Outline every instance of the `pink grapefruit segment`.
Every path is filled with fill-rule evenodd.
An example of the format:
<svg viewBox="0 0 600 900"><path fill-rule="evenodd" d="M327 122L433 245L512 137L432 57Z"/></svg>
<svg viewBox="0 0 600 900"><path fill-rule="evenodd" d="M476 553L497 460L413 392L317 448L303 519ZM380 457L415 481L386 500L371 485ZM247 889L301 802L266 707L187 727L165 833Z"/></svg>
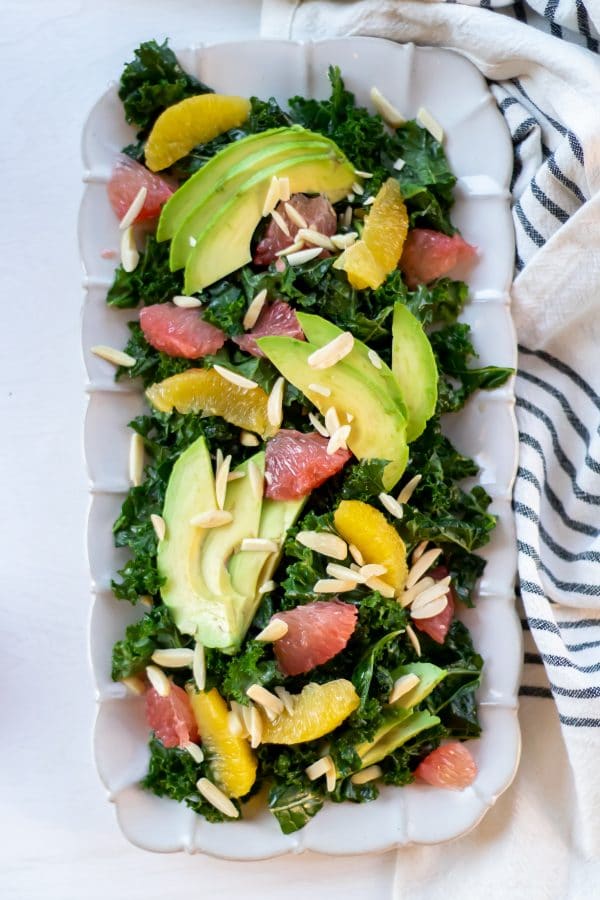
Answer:
<svg viewBox="0 0 600 900"><path fill-rule="evenodd" d="M225 343L225 334L218 328L203 320L201 313L196 309L189 309L178 307L171 303L163 303L144 307L140 312L140 325L146 339L151 346L172 356L190 359L198 359L206 355L216 353Z"/></svg>
<svg viewBox="0 0 600 900"><path fill-rule="evenodd" d="M274 651L281 670L287 675L303 674L331 659L344 649L355 629L357 617L357 609L352 605L335 599L328 601L318 601L297 607L289 611L275 614L274 618L284 621L289 626L285 636L274 642Z"/></svg>
<svg viewBox="0 0 600 900"><path fill-rule="evenodd" d="M455 613L455 594L451 585L446 595L448 602L446 607L437 615L427 619L414 620L412 624L420 631L427 634L435 641L439 644L443 644L446 638ZM448 576L448 569L444 566L439 566L427 573L436 580L440 580Z"/></svg>
<svg viewBox="0 0 600 900"><path fill-rule="evenodd" d="M148 723L158 739L168 748L180 746L190 741L194 742L198 740L198 729L186 691L172 683L168 697L161 697L152 686L147 689L145 695L146 717Z"/></svg>
<svg viewBox="0 0 600 900"><path fill-rule="evenodd" d="M433 751L421 761L415 772L416 776L432 786L455 790L462 790L472 784L477 775L477 766L469 750L461 742L452 742L443 745Z"/></svg>
<svg viewBox="0 0 600 900"><path fill-rule="evenodd" d="M249 332L233 337L234 342L244 351L256 357L264 357L265 354L261 351L256 342L257 338L266 336L281 335L290 337L300 340L304 340L304 336L295 312L290 305L277 298L272 304L264 307L255 326Z"/></svg>
<svg viewBox="0 0 600 900"><path fill-rule="evenodd" d="M350 451L341 449L331 455L327 454L328 439L314 432L303 433L293 430L282 429L266 445L266 496L271 499L286 500L295 499L306 495L342 469L351 456Z"/></svg>
<svg viewBox="0 0 600 900"><path fill-rule="evenodd" d="M140 222L158 217L163 206L173 193L173 189L165 179L151 172L138 162L125 155L119 155L112 172L107 188L109 200L113 210L118 218L122 219L136 197L141 187L145 187L147 192L143 206L134 222Z"/></svg>
<svg viewBox="0 0 600 900"><path fill-rule="evenodd" d="M470 262L477 254L476 248L468 243L457 233L451 237L433 230L416 228L410 231L405 242L399 266L403 273L408 287L413 290L420 284L426 284L449 273L457 266Z"/></svg>

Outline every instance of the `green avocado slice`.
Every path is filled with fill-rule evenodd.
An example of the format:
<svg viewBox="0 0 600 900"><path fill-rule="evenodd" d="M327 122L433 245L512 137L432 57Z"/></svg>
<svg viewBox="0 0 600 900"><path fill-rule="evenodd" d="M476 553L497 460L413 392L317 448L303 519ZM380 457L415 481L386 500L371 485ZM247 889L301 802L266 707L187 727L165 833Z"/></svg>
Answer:
<svg viewBox="0 0 600 900"><path fill-rule="evenodd" d="M407 439L410 443L422 433L428 420L434 413L437 401L438 372L434 354L429 340L421 324L403 303L396 303L394 307L392 331L392 371L398 382L408 410Z"/></svg>
<svg viewBox="0 0 600 900"><path fill-rule="evenodd" d="M226 146L210 159L173 194L162 209L157 229L157 240L162 241L172 238L184 221L212 190L214 184L220 181L228 171L249 156L262 150L266 152L269 148L282 142L297 139L301 141L315 136L300 125L273 129L243 138Z"/></svg>
<svg viewBox="0 0 600 900"><path fill-rule="evenodd" d="M394 681L403 676L410 674L416 674L420 680L419 684L403 695L392 705L396 708L411 709L421 703L448 674L447 670L440 668L434 664L422 662L416 662L398 667L392 674Z"/></svg>
<svg viewBox="0 0 600 900"><path fill-rule="evenodd" d="M335 153L326 151L281 161L250 177L219 210L206 225L202 233L196 237L185 267L184 293L191 294L199 291L251 261L250 241L263 215L264 202L273 175L289 177L290 192L324 193L333 204L349 193L356 177L352 165L340 152Z"/></svg>
<svg viewBox="0 0 600 900"><path fill-rule="evenodd" d="M406 438L406 421L394 398L389 395L383 378L378 377L378 371L374 366L372 380L367 379L361 366L357 367L347 358L326 369L315 369L308 364L308 358L318 347L312 343L282 336L258 338L260 348L286 379L297 387L323 415L331 406L337 410L341 424L345 424L347 413L352 416L350 434L347 441L348 446L358 459L377 458L391 460L383 473L383 483L386 490L392 489L406 468L408 453Z"/></svg>
<svg viewBox="0 0 600 900"><path fill-rule="evenodd" d="M357 749L362 761L362 768L366 768L380 761L421 732L438 724L440 719L426 711L420 711L404 717L400 716L397 724L390 728L386 728L383 734L378 733L374 741L366 747L362 745Z"/></svg>
<svg viewBox="0 0 600 900"><path fill-rule="evenodd" d="M305 136L298 134L296 141L277 142L245 157L225 174L219 181L213 182L212 186L179 226L172 239L170 249L170 269L174 271L184 267L192 249L191 239L196 240L208 223L252 176L278 163L285 162L289 164L295 157L322 153L330 150L326 145L326 139L307 140Z"/></svg>

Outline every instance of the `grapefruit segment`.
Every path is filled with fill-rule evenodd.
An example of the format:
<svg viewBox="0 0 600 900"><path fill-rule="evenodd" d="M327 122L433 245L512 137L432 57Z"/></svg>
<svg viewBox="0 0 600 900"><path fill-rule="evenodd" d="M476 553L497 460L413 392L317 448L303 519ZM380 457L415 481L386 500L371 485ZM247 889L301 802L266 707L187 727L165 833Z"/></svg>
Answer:
<svg viewBox="0 0 600 900"><path fill-rule="evenodd" d="M288 627L287 633L273 644L275 654L280 668L288 676L305 673L331 659L344 649L354 631L357 617L357 609L352 605L335 599L330 601L318 601L276 614L275 619L285 622Z"/></svg>
<svg viewBox="0 0 600 900"><path fill-rule="evenodd" d="M195 359L217 352L225 342L225 334L218 328L204 320L198 310L178 307L170 303L163 303L146 306L140 312L140 325L146 339L151 346L171 356Z"/></svg>
<svg viewBox="0 0 600 900"><path fill-rule="evenodd" d="M348 450L339 449L331 455L327 454L328 439L314 432L304 433L293 430L282 429L267 443L266 454L266 472L265 477L267 482L266 495L269 499L286 500L295 499L306 495L342 469L351 456Z"/></svg>
<svg viewBox="0 0 600 900"><path fill-rule="evenodd" d="M439 644L444 644L449 629L454 617L455 609L455 594L451 585L446 595L448 601L447 605L441 612L436 615L426 619L414 620L412 624L420 631L427 634L435 641ZM446 566L438 566L427 573L436 581L445 578L449 574Z"/></svg>
<svg viewBox="0 0 600 900"><path fill-rule="evenodd" d="M120 219L124 217L142 187L146 189L146 196L142 207L135 220L136 223L155 218L160 214L162 207L169 199L173 193L172 187L161 177L149 171L142 165L124 154L120 154L117 159L107 186L108 198L115 215Z"/></svg>
<svg viewBox="0 0 600 900"><path fill-rule="evenodd" d="M416 776L432 786L455 790L462 790L472 784L477 775L477 766L469 750L461 742L451 742L441 746L426 756L421 762L415 771Z"/></svg>
<svg viewBox="0 0 600 900"><path fill-rule="evenodd" d="M399 266L403 273L407 286L413 290L420 284L426 284L449 273L457 266L471 261L477 254L476 248L468 243L457 233L451 237L433 230L415 228L409 233L404 246Z"/></svg>
<svg viewBox="0 0 600 900"><path fill-rule="evenodd" d="M257 345L257 338L275 335L283 335L301 340L305 339L295 312L290 305L278 298L270 305L263 308L256 324L249 332L233 337L234 342L244 351L256 357L265 357L264 353Z"/></svg>
<svg viewBox="0 0 600 900"><path fill-rule="evenodd" d="M198 728L186 692L175 684L171 684L171 689L169 695L165 697L159 695L153 687L149 687L145 693L145 704L146 720L158 739L168 748L173 748L198 739Z"/></svg>

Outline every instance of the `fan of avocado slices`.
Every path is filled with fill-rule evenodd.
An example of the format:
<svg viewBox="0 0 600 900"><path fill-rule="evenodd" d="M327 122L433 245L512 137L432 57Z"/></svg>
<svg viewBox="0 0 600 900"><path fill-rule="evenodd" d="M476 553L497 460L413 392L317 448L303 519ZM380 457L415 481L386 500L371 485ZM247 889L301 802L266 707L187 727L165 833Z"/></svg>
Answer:
<svg viewBox="0 0 600 900"><path fill-rule="evenodd" d="M135 320L125 350L136 364L117 370L117 379L140 379L151 400L165 380L216 368L230 387L249 379L254 403L266 402L284 378L279 422L266 407L265 428L248 435L234 416L201 403L155 404L129 424L146 449L143 480L129 491L113 529L116 546L129 549L129 558L112 583L115 598L139 605L142 615L113 647L112 678L152 694L150 760L144 788L183 803L215 823L245 816L245 801L259 792L285 834L303 827L329 801L375 801L382 785L407 785L421 760L444 741L474 739L481 733L475 698L483 663L464 624L452 616L440 641L419 627L405 598L407 571L432 548L438 581L445 575L453 601L469 606L485 563L475 551L486 544L496 523L483 487L463 488L462 480L478 475L475 463L457 451L441 430L442 415L460 410L474 391L499 387L512 371L495 367L477 368L468 326L457 320L467 298L466 284L445 277L410 290L396 267L377 288L356 289L329 253L292 264L252 265L251 252L262 232L265 197L273 178L288 177L292 193L326 194L339 218L339 233L361 232L372 198L390 177L399 183L410 226L455 234L450 217L454 180L441 145L414 121L390 130L379 116L357 106L338 69L330 68L331 96L325 101L293 97L284 111L273 99L251 98L248 120L180 158L166 173L180 185L162 211L156 232L148 234L134 271L118 268L106 302L121 310L165 303L180 295L199 295L204 319L230 338L242 334L249 305L259 294L286 302L295 312L305 341L279 334L258 339L262 356L249 355L228 339L216 354L192 361L151 347ZM350 426L340 443L346 463L310 492L284 500L264 493L269 442L279 428L308 436L318 420L325 431L330 408ZM119 82L126 120L139 128L138 142L123 151L143 164L144 144L159 114L173 103L211 90L183 72L168 45L149 41L138 49ZM287 664L277 642L294 637L288 614L338 602L348 635L333 627L333 655L308 669ZM351 334L342 358L322 369L310 364L315 353ZM354 531L344 531L338 509L364 511ZM352 189L361 173L368 173L363 194ZM172 741L176 705L178 737ZM378 565L388 551L390 566Z"/></svg>

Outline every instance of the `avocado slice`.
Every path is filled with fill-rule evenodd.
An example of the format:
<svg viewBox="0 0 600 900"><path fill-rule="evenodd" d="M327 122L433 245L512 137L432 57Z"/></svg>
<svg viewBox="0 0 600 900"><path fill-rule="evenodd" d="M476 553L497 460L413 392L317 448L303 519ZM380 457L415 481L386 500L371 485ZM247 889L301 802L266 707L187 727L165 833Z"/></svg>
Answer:
<svg viewBox="0 0 600 900"><path fill-rule="evenodd" d="M300 156L304 157L332 152L335 147L331 142L315 137L314 140L300 140L280 142L265 150L250 154L235 166L227 171L220 180L215 182L181 224L172 238L170 249L170 267L172 271L183 268L191 252L193 243L211 220L242 188L251 177L281 163L290 164L293 159Z"/></svg>
<svg viewBox="0 0 600 900"><path fill-rule="evenodd" d="M290 127L281 127L245 137L226 146L221 150L178 188L162 209L157 229L157 240L162 241L172 238L188 216L194 211L213 190L214 186L232 169L252 155L263 153L266 157L271 149L283 143L302 142L319 139L324 144L333 144L326 138L308 131L298 124Z"/></svg>
<svg viewBox="0 0 600 900"><path fill-rule="evenodd" d="M157 567L164 580L161 590L162 600L169 607L179 631L190 634L207 647L216 647L227 653L236 652L262 598L257 589L276 567L281 553L238 552L237 548L245 537L268 536L282 545L287 530L294 522L304 502L268 501L256 495L249 476L233 481L228 487L224 507L233 517L232 523L217 528L205 529L189 524L192 517L218 508L211 459L205 439L201 436L175 462L167 487L163 512L167 534L158 546ZM246 473L251 461L264 473L265 453L261 452L242 463L234 471Z"/></svg>
<svg viewBox="0 0 600 900"><path fill-rule="evenodd" d="M407 715L399 717L398 722L390 728L387 723L383 727L383 733L378 731L374 741L367 745L360 745L356 748L362 760L362 769L380 761L421 732L438 724L440 719L426 711L421 711Z"/></svg>
<svg viewBox="0 0 600 900"><path fill-rule="evenodd" d="M419 684L403 695L393 704L394 708L411 709L421 703L448 674L447 670L430 663L417 662L398 667L392 674L394 681L408 674L416 674L420 679Z"/></svg>
<svg viewBox="0 0 600 900"><path fill-rule="evenodd" d="M199 291L251 261L250 242L256 228L261 220L265 197L273 176L288 176L291 192L324 193L334 204L349 192L356 177L352 165L341 153L324 151L288 160L283 160L253 175L238 190L216 213L197 237L186 263L184 291L187 295Z"/></svg>
<svg viewBox="0 0 600 900"><path fill-rule="evenodd" d="M398 382L408 410L407 439L410 443L422 433L428 420L434 413L437 401L438 372L434 354L429 340L420 322L401 302L394 304L392 331L392 371Z"/></svg>
<svg viewBox="0 0 600 900"><path fill-rule="evenodd" d="M407 419L407 409L397 380L392 371L382 359L379 370L369 359L369 347L355 337L353 349L346 358L357 369L363 372L366 379L370 381L385 382L385 388L389 395L396 403L403 416ZM323 346L343 333L343 330L328 320L320 316L297 311L296 315L307 340L319 347Z"/></svg>
<svg viewBox="0 0 600 900"><path fill-rule="evenodd" d="M354 365L347 357L329 368L321 370L310 367L307 359L318 347L312 343L281 336L271 336L258 339L257 343L265 354L287 380L296 386L324 414L330 406L336 408L342 424L347 413L353 416L348 445L358 459L374 458L391 460L383 474L383 485L387 491L395 485L405 470L408 458L408 448L406 440L406 421L394 398L388 395L384 379L378 376L379 371L374 366L372 380L367 379L362 368ZM331 393L326 397L312 389L310 385L317 385Z"/></svg>

